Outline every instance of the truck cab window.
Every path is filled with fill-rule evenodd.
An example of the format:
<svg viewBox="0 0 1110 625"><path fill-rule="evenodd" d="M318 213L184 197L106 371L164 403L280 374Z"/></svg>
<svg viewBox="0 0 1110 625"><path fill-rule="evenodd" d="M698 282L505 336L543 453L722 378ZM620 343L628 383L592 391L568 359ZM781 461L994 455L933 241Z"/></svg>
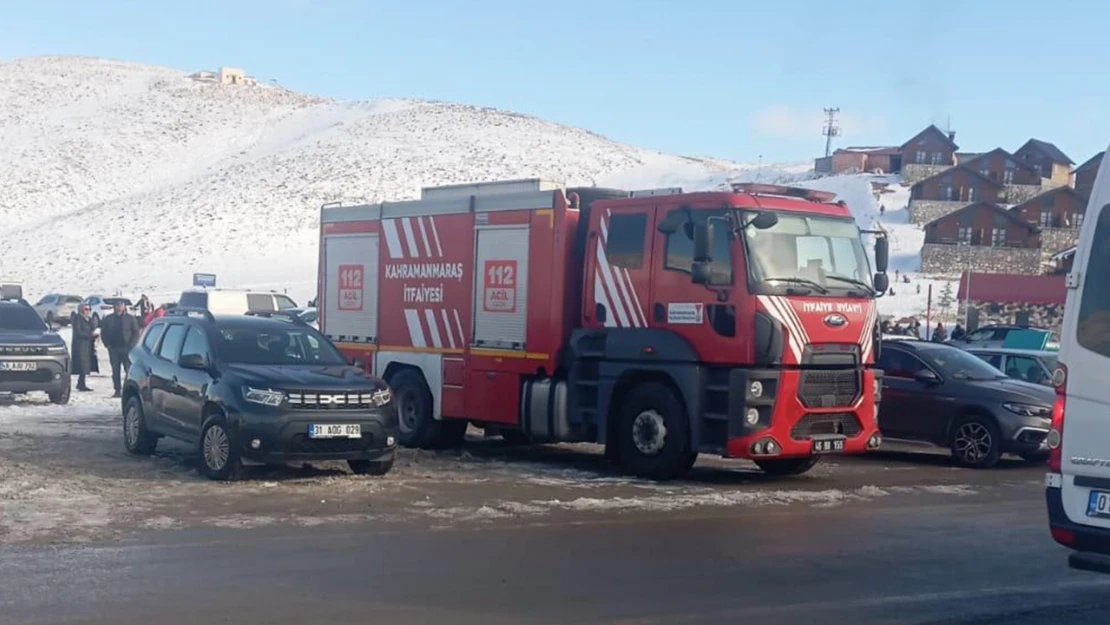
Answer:
<svg viewBox="0 0 1110 625"><path fill-rule="evenodd" d="M730 285L733 280L733 269L730 240L728 230L724 223L717 221L714 228L713 254L710 285ZM666 248L665 269L690 274L693 261L693 251L692 228L681 227L666 236ZM695 222L703 222L710 217L724 217L728 214L723 211L693 211L692 215Z"/></svg>
<svg viewBox="0 0 1110 625"><path fill-rule="evenodd" d="M647 224L646 213L622 214L613 215L609 221L608 233L605 248L606 256L612 265L629 269L638 269L642 267L644 251L644 242Z"/></svg>
<svg viewBox="0 0 1110 625"><path fill-rule="evenodd" d="M1104 356L1110 356L1110 289L1105 288L1110 282L1110 204L1100 210L1093 238L1089 247L1090 256L1087 265L1086 275L1082 277L1083 288L1077 326L1077 341L1085 348Z"/></svg>

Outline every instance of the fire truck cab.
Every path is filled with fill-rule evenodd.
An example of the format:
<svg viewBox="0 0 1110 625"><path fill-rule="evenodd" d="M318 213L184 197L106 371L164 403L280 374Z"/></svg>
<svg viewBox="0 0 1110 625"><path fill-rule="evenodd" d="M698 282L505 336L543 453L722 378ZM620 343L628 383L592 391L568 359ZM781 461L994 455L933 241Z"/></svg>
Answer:
<svg viewBox="0 0 1110 625"><path fill-rule="evenodd" d="M874 298L886 288L887 245L882 235L876 239L876 272L873 276L860 233L847 206L826 192L767 185L736 185L727 191L684 193L678 188L637 192L592 188L575 189L537 179L423 189L420 201L322 208L319 306L322 331L351 358L388 380L399 403L402 444L424 447L457 443L469 422L521 442L589 441L598 443L631 474L658 479L674 478L691 468L699 452L751 459L766 471L782 474L804 473L827 453L860 453L880 446L877 418L881 372L873 368L880 347Z"/></svg>

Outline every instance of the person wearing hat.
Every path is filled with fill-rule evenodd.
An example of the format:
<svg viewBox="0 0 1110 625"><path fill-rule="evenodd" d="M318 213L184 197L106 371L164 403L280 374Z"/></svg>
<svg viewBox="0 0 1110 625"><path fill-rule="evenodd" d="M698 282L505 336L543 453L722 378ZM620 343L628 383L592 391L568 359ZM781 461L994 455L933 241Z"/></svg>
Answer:
<svg viewBox="0 0 1110 625"><path fill-rule="evenodd" d="M86 384L86 377L93 369L95 358L95 343L98 326L97 320L92 318L91 307L87 304L82 304L79 313L72 321L71 360L71 374L77 375L77 391L87 392L92 390Z"/></svg>

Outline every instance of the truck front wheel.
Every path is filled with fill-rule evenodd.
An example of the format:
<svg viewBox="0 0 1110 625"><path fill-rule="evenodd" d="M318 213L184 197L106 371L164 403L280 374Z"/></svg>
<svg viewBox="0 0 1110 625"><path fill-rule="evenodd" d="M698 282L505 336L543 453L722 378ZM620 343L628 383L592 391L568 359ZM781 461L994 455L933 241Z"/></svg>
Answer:
<svg viewBox="0 0 1110 625"><path fill-rule="evenodd" d="M767 474L779 476L787 476L800 475L812 469L818 462L820 458L816 456L811 457L755 460L756 465Z"/></svg>
<svg viewBox="0 0 1110 625"><path fill-rule="evenodd" d="M690 460L692 455L689 419L682 403L668 386L658 383L647 383L633 389L624 400L620 413L617 436L620 462L627 471L637 476L657 480L669 480L685 474L693 464Z"/></svg>

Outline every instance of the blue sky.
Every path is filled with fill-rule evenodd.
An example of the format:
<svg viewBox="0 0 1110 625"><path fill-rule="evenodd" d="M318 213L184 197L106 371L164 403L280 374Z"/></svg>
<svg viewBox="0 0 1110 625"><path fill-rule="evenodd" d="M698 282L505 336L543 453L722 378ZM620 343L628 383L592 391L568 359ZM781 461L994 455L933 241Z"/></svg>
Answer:
<svg viewBox="0 0 1110 625"><path fill-rule="evenodd" d="M439 99L514 110L589 129L620 141L669 152L768 162L802 160L822 153L821 108L839 106L844 130L838 145L899 144L928 123L953 124L961 149L976 151L1001 146L1012 151L1031 136L1054 142L1078 163L1105 147L1110 138L1110 89L1107 48L1110 3L1088 0L1055 3L1042 1L776 0L772 1L652 0L387 0L238 0L181 2L108 0L13 0L0 9L0 58L49 54L100 56L195 70L231 65L294 89L344 99L398 96Z"/></svg>

